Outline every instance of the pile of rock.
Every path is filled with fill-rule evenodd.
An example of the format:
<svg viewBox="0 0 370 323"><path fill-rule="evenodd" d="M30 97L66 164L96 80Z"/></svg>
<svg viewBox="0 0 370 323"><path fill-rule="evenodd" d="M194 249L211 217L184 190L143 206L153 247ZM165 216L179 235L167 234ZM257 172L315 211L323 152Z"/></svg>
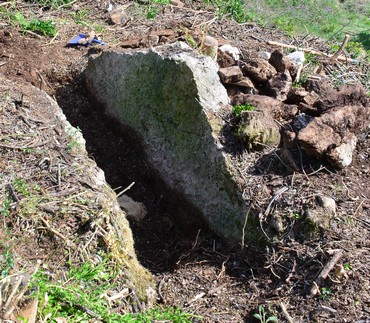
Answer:
<svg viewBox="0 0 370 323"><path fill-rule="evenodd" d="M266 53L251 55L243 53L242 58L237 57L230 51L224 51L221 47L218 51L217 61L220 67L219 74L221 80L227 90L233 106L252 105L254 111L244 111L237 132L239 139L245 140L249 148L282 147L289 149L299 146L308 156L325 160L337 168L342 168L351 164L353 153L359 140L363 140L368 135L370 126L370 101L364 88L359 84L344 85L336 89L318 77L311 78L302 84L293 82L302 63L297 57L304 56L304 52L298 52L285 56L280 50L276 50L270 54Z"/></svg>

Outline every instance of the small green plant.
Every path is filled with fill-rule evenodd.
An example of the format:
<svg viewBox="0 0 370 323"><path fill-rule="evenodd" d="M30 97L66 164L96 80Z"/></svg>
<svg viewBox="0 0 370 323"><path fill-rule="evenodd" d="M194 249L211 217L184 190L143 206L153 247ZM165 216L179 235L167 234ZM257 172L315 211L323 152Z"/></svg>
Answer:
<svg viewBox="0 0 370 323"><path fill-rule="evenodd" d="M301 220L302 219L302 215L301 214L297 212L297 213L294 214L294 218L297 220Z"/></svg>
<svg viewBox="0 0 370 323"><path fill-rule="evenodd" d="M75 12L70 13L70 14L72 18L75 22L76 24L81 25L87 25L87 20L90 15L90 13L88 9L84 8L84 9L79 10Z"/></svg>
<svg viewBox="0 0 370 323"><path fill-rule="evenodd" d="M19 12L14 12L16 13L10 13L9 15L10 19L13 23L17 25L24 31L30 31L40 35L53 37L57 34L57 30L53 21L51 20L43 21L45 20L35 19L27 20L23 15L23 14Z"/></svg>
<svg viewBox="0 0 370 323"><path fill-rule="evenodd" d="M331 294L331 292L330 288L324 287L321 288L321 293L319 297L322 300L328 300Z"/></svg>
<svg viewBox="0 0 370 323"><path fill-rule="evenodd" d="M352 270L351 264L348 262L344 264L343 267L344 269L348 271L351 270Z"/></svg>
<svg viewBox="0 0 370 323"><path fill-rule="evenodd" d="M11 207L12 201L11 197L9 195L5 197L1 205L0 213L5 217L9 216Z"/></svg>
<svg viewBox="0 0 370 323"><path fill-rule="evenodd" d="M44 272L40 271L35 274L33 278L32 286L38 287L40 303L44 306L39 308L41 317L48 317L52 320L58 317L63 317L67 318L69 322L88 322L92 316L100 321L107 322L142 322L167 321L181 323L191 323L191 315L180 310L181 309L171 307L163 309L158 307L144 313L134 314L122 314L112 312L106 292L117 288L113 282L117 274L117 269L106 259L96 265L86 262L78 266L71 266L67 274L64 282L61 281L56 284L50 281L48 277ZM45 302L45 295L47 295L47 302Z"/></svg>
<svg viewBox="0 0 370 323"><path fill-rule="evenodd" d="M157 15L157 8L152 6L149 6L147 10L146 18L149 19L154 19Z"/></svg>
<svg viewBox="0 0 370 323"><path fill-rule="evenodd" d="M249 104L244 104L242 105L238 105L233 107L232 112L236 117L240 117L242 112L245 111L254 111L255 109L255 107L253 105Z"/></svg>
<svg viewBox="0 0 370 323"><path fill-rule="evenodd" d="M345 49L345 52L349 54L349 57L353 59L360 59L364 57L370 53L369 51L366 51L366 50L361 42L355 41L349 41ZM336 44L337 45L332 45L330 48L331 52L334 53L338 50L340 46Z"/></svg>
<svg viewBox="0 0 370 323"><path fill-rule="evenodd" d="M253 317L257 319L262 323L266 323L273 322L277 323L278 321L278 320L275 316L271 316L267 317L267 314L264 307L265 306L259 305L258 309L258 313L253 314Z"/></svg>
<svg viewBox="0 0 370 323"><path fill-rule="evenodd" d="M70 141L67 145L68 150L72 150L80 146L79 139L80 133L82 133L81 129L77 126L76 128L71 127L67 129L68 137L70 140Z"/></svg>
<svg viewBox="0 0 370 323"><path fill-rule="evenodd" d="M19 193L20 193L25 196L29 196L29 191L28 191L26 182L24 180L17 178L16 177L13 181L14 189Z"/></svg>
<svg viewBox="0 0 370 323"><path fill-rule="evenodd" d="M256 14L254 9L250 7L246 8L244 0L232 0L228 1L222 0L205 0L205 2L217 7L217 9L219 16L227 15L231 15L236 21L240 23L256 20Z"/></svg>
<svg viewBox="0 0 370 323"><path fill-rule="evenodd" d="M149 0L149 4L147 8L146 18L149 19L153 19L157 16L158 10L158 5L166 5L170 4L170 0Z"/></svg>
<svg viewBox="0 0 370 323"><path fill-rule="evenodd" d="M3 253L2 254L3 261L0 263L1 267L1 278L5 278L10 272L12 268L14 265L14 261L13 254L9 251L9 247L5 247L5 249Z"/></svg>

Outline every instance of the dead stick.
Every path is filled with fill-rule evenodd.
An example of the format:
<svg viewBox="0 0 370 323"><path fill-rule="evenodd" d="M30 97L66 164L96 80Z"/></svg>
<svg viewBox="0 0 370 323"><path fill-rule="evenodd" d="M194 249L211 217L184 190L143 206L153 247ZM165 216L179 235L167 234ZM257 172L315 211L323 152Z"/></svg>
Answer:
<svg viewBox="0 0 370 323"><path fill-rule="evenodd" d="M43 222L46 227L46 229L47 229L54 234L59 237L63 240L68 244L69 244L69 240L56 230L52 228L49 224L47 220L46 220L42 217L40 215L40 220Z"/></svg>
<svg viewBox="0 0 370 323"><path fill-rule="evenodd" d="M343 50L345 48L350 37L350 35L348 34L346 34L341 46L340 47L339 49L329 60L330 63L334 63L338 58Z"/></svg>
<svg viewBox="0 0 370 323"><path fill-rule="evenodd" d="M282 311L285 317L288 322L289 323L294 323L294 321L291 317L287 311L286 307L285 307L284 303L280 302L279 304Z"/></svg>
<svg viewBox="0 0 370 323"><path fill-rule="evenodd" d="M273 46L277 46L287 48L295 49L301 51L302 51L316 55L319 55L331 58L331 55L318 51L310 49L303 48L299 48L299 47L293 45L289 45L282 43L271 41L270 41L265 42L269 45ZM337 56L337 60L341 61L352 62L350 63L357 62L357 61L343 56L339 56L338 58Z"/></svg>
<svg viewBox="0 0 370 323"><path fill-rule="evenodd" d="M339 249L334 252L334 253L332 257L327 263L321 271L315 280L310 290L310 292L311 296L312 296L316 295L319 291L319 287L324 281L327 277L329 273L334 267L338 261L339 261L343 254L343 250Z"/></svg>

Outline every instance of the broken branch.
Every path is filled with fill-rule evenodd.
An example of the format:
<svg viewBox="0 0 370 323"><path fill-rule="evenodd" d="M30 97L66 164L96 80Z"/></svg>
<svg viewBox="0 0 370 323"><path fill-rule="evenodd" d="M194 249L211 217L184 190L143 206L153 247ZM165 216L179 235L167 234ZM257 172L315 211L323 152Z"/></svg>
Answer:
<svg viewBox="0 0 370 323"><path fill-rule="evenodd" d="M329 60L330 63L334 63L339 57L344 48L345 48L350 37L350 35L346 34L341 46L340 47L339 49Z"/></svg>
<svg viewBox="0 0 370 323"><path fill-rule="evenodd" d="M333 256L332 257L327 263L321 271L313 283L310 290L310 295L313 296L320 292L319 287L320 289L320 286L324 281L327 277L329 273L335 266L342 256L343 254L343 250L339 249L333 252Z"/></svg>
<svg viewBox="0 0 370 323"><path fill-rule="evenodd" d="M329 58L333 57L331 55L315 50L305 48L301 48L297 46L291 45L286 44L273 41L267 41L266 43L269 45L274 46L278 46L280 47L294 49L298 51L301 51L309 53L316 55L324 56ZM353 63L357 61L343 56L338 56L336 59L340 61L344 61Z"/></svg>

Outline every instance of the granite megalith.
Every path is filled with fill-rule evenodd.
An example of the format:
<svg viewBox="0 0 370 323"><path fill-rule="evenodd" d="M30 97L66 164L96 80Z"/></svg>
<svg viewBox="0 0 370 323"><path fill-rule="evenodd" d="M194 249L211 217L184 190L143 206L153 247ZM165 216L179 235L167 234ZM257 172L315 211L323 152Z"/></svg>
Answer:
<svg viewBox="0 0 370 323"><path fill-rule="evenodd" d="M220 112L230 108L228 95L219 78L217 64L209 57L200 55L183 43L179 43L142 50L105 50L98 56L90 58L85 74L85 82L91 98L105 111L106 115L114 119L125 129L133 132L144 152L148 163L155 169L168 187L180 195L197 210L197 214L210 228L230 242L240 242L242 237L251 238L247 224L243 236L243 228L248 208L234 180L235 171L229 157L221 143L221 134L224 123Z"/></svg>

